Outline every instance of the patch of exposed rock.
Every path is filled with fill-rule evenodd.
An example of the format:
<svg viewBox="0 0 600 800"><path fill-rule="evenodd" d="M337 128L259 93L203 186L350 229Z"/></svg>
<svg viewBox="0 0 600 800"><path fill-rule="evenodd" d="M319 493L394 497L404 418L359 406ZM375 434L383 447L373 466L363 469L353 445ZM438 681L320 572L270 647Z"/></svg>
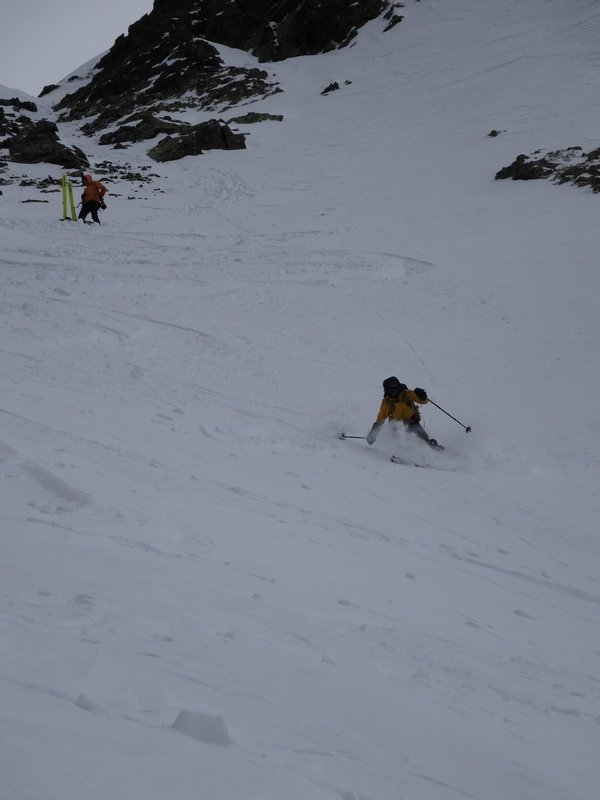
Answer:
<svg viewBox="0 0 600 800"><path fill-rule="evenodd" d="M138 115L134 115L129 119L124 121L124 124L113 131L102 135L99 139L99 144L117 144L138 142L151 139L161 134L179 133L189 126L184 123L176 123L169 120L159 118L147 112ZM140 120L135 124L127 124L135 121Z"/></svg>
<svg viewBox="0 0 600 800"><path fill-rule="evenodd" d="M9 106L17 110L24 110L36 113L38 109L35 103L31 101L23 101L18 98L13 98L9 99L0 99L0 106Z"/></svg>
<svg viewBox="0 0 600 800"><path fill-rule="evenodd" d="M227 122L237 124L252 124L264 121L283 121L283 115L257 112L250 112L246 114L232 118Z"/></svg>

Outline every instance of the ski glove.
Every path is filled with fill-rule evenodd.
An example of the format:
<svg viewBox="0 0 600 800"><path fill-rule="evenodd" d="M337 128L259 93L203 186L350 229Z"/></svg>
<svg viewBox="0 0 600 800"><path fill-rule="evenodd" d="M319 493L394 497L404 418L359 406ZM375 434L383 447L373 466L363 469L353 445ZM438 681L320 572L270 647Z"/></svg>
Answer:
<svg viewBox="0 0 600 800"><path fill-rule="evenodd" d="M425 401L428 399L427 394L425 390L421 388L415 388L414 391L415 395L417 396L419 400Z"/></svg>
<svg viewBox="0 0 600 800"><path fill-rule="evenodd" d="M369 445L373 445L376 440L378 434L382 424L374 423L371 429L366 438Z"/></svg>

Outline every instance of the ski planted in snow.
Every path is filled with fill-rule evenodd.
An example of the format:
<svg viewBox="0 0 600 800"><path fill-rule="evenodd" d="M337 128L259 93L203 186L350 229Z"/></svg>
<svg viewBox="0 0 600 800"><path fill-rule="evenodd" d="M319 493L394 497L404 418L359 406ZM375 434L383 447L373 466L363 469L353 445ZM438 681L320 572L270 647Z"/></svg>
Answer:
<svg viewBox="0 0 600 800"><path fill-rule="evenodd" d="M77 217L75 207L73 193L73 185L70 179L67 184L68 197L69 201L71 216L72 221L77 221Z"/></svg>

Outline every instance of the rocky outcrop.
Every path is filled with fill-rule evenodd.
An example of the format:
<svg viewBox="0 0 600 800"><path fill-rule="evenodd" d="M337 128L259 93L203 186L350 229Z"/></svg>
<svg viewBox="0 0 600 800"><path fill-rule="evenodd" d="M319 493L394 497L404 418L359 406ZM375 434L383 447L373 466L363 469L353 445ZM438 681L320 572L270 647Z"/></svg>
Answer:
<svg viewBox="0 0 600 800"><path fill-rule="evenodd" d="M175 18L158 16L153 12L130 27L127 37L119 37L110 51L97 64L96 73L90 82L73 93L66 96L54 108L61 113L58 121L94 118L81 129L88 135L95 134L140 110L156 113L171 113L185 108L196 107L207 110L226 109L248 99L266 97L281 90L269 79L266 71L255 68L227 67L215 47L195 36L189 16L182 12Z"/></svg>
<svg viewBox="0 0 600 800"><path fill-rule="evenodd" d="M13 136L17 134L22 130L24 126L30 125L32 121L30 117L23 115L18 115L12 111L5 112L3 106L13 106L12 101L4 101L0 100L0 136ZM0 146L6 147L6 140L0 144Z"/></svg>
<svg viewBox="0 0 600 800"><path fill-rule="evenodd" d="M89 163L83 151L76 147L69 148L60 142L57 124L46 119L36 121L26 114L17 115L15 111L23 111L37 114L37 105L30 101L22 101L17 98L9 99L0 99L0 136L6 137L0 140L0 148L8 150L9 161L20 163L50 163L69 168L77 168L85 166ZM11 111L5 111L5 107L10 107Z"/></svg>
<svg viewBox="0 0 600 800"><path fill-rule="evenodd" d="M221 149L228 150L245 148L245 138L243 134L233 133L226 123L215 119L191 127L184 133L174 137L167 136L148 152L149 156L155 160L161 162L176 160L189 155L200 155L204 150L215 149Z"/></svg>
<svg viewBox="0 0 600 800"><path fill-rule="evenodd" d="M498 181L502 179L523 180L549 179L556 183L563 184L571 184L576 186L589 188L595 193L600 192L600 148L586 153L581 147L575 146L560 150L549 151L545 153L537 151L530 156L523 154L518 155L512 163L497 172L495 177Z"/></svg>
<svg viewBox="0 0 600 800"><path fill-rule="evenodd" d="M2 144L8 148L11 161L19 163L51 163L67 168L74 168L87 167L89 163L83 151L76 147L67 147L59 141L57 124L44 119L34 123L28 117L22 117L18 119L21 123L19 132L8 138Z"/></svg>

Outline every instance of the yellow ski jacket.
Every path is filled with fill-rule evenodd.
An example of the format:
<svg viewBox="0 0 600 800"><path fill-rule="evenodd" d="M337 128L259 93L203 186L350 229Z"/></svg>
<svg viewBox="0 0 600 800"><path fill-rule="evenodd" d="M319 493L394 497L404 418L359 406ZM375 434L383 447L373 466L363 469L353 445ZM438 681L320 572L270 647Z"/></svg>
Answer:
<svg viewBox="0 0 600 800"><path fill-rule="evenodd" d="M421 399L415 394L413 390L406 389L396 400L384 395L376 421L378 424L382 424L388 419L407 422L417 414L417 422L419 418L419 413L415 404L418 403L422 405L428 403L427 399Z"/></svg>

